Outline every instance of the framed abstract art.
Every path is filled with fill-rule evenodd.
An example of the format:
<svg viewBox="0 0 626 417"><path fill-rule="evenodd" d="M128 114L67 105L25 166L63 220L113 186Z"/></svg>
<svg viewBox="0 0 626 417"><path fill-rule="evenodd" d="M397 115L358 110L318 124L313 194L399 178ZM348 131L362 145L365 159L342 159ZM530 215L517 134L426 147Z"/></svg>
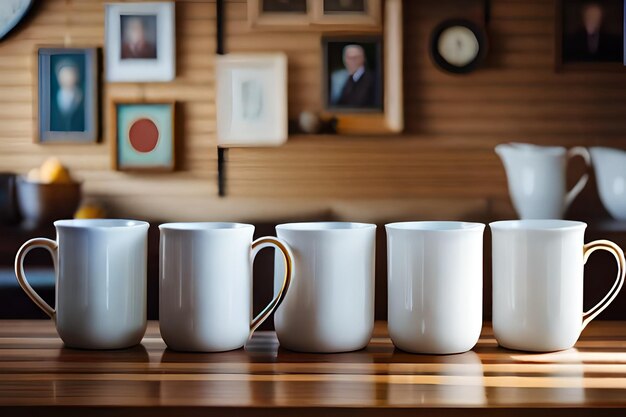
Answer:
<svg viewBox="0 0 626 417"><path fill-rule="evenodd" d="M34 108L36 116L35 140L41 144L62 143L93 143L97 141L99 136L98 115L98 79L97 52L96 48L71 48L39 47L37 51L37 62L38 66Z"/></svg>
<svg viewBox="0 0 626 417"><path fill-rule="evenodd" d="M237 53L217 56L216 68L217 92L216 96L217 114L217 136L218 146L228 147L245 146L279 146L287 140L288 130L287 97L287 56L282 53Z"/></svg>
<svg viewBox="0 0 626 417"><path fill-rule="evenodd" d="M132 102L114 101L111 107L112 126L111 124L112 164L113 169L123 171L172 171L175 167L175 131L174 126L175 102Z"/></svg>

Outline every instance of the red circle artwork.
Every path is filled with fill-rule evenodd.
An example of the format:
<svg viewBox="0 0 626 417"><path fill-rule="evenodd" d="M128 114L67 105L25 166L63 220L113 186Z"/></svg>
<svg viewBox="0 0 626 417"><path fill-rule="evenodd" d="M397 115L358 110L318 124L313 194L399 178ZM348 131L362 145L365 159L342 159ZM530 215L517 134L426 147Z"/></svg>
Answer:
<svg viewBox="0 0 626 417"><path fill-rule="evenodd" d="M133 122L130 127L128 135L130 143L134 150L144 153L153 151L158 142L159 136L158 126L151 120L144 117Z"/></svg>

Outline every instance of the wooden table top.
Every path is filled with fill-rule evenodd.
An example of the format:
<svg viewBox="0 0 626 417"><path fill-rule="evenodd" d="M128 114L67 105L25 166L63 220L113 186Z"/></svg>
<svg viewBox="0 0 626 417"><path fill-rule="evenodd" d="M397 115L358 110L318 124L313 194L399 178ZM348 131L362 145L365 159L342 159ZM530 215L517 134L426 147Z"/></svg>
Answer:
<svg viewBox="0 0 626 417"><path fill-rule="evenodd" d="M533 414L544 415L543 407L549 407L551 416L599 415L595 408L602 408L602 415L626 415L626 322L593 322L584 332L574 350L545 354L531 354L498 348L489 325L485 326L479 343L472 352L447 356L415 355L396 350L388 337L385 322L378 322L370 345L362 351L340 354L301 354L281 349L273 332L257 332L245 349L215 354L180 353L169 351L160 337L157 322L150 322L146 336L140 346L123 351L84 351L63 348L51 321L0 321L0 415L105 415L113 411L118 415L175 415L180 417L224 415L311 416L428 415L513 416Z"/></svg>

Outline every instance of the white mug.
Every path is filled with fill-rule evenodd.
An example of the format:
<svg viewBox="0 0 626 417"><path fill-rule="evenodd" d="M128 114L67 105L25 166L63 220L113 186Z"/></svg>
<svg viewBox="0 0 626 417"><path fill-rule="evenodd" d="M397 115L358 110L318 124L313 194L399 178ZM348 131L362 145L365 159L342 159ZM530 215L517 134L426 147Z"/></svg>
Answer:
<svg viewBox="0 0 626 417"><path fill-rule="evenodd" d="M271 314L282 301L291 281L293 260L289 247L282 241L273 237L264 237L253 241L254 225L235 223L170 223L160 225L160 283L159 310L161 335L169 348L182 351L216 352L241 348L252 334ZM278 292L274 298L261 313L252 320L252 267L254 258L259 251L267 247L274 247L284 266Z"/></svg>
<svg viewBox="0 0 626 417"><path fill-rule="evenodd" d="M606 308L616 297L624 282L624 254L618 246L610 241L600 240L584 244L585 223L561 220L523 220L519 221L503 221L491 223L493 254L493 326L495 337L501 346L512 349L543 352L569 349L575 344L585 326ZM595 250L606 250L616 258L618 268L616 281L611 289L602 300L587 312L583 312L583 268L588 258Z"/></svg>
<svg viewBox="0 0 626 417"><path fill-rule="evenodd" d="M56 241L42 238L30 239L19 249L15 262L15 271L18 282L27 295L54 321L60 337L68 347L91 349L116 349L129 347L140 343L146 328L147 250L147 232L150 224L141 221L108 219L62 220L54 222L57 233ZM23 264L25 256L34 248L43 248L49 251L52 257L56 276L56 298L55 308L51 307L37 294L26 280Z"/></svg>
<svg viewBox="0 0 626 417"><path fill-rule="evenodd" d="M359 223L322 222L281 224L276 227L278 237L287 242L293 251L294 261L294 275L290 290L281 306L276 311L274 319L276 331L281 346L294 351L315 352L342 352L363 349L370 340L374 324L374 287L375 225ZM275 289L280 287L281 266L277 263Z"/></svg>
<svg viewBox="0 0 626 417"><path fill-rule="evenodd" d="M417 353L444 354L460 353L470 350L478 340L482 326L483 235L485 224L447 221L427 221L386 224L388 265L388 326L390 337L397 348L410 352Z"/></svg>

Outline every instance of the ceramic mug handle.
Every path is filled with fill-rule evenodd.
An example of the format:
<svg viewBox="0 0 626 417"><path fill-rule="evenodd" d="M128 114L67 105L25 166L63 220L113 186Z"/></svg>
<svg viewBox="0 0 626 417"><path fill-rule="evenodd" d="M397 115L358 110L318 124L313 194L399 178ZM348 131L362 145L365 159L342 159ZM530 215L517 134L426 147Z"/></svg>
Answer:
<svg viewBox="0 0 626 417"><path fill-rule="evenodd" d="M581 177L578 181L566 195L565 200L565 208L569 207L573 201L584 188L587 183L589 179L589 175L587 171L586 173L581 176ZM588 171L591 166L591 157L589 152L586 148L582 147L573 147L567 151L567 157L568 161L574 157L578 156L582 157L587 167Z"/></svg>
<svg viewBox="0 0 626 417"><path fill-rule="evenodd" d="M624 283L626 271L625 266L626 262L623 251L619 246L612 242L607 240L597 240L584 245L583 256L584 263L586 263L590 255L597 250L604 250L610 253L615 257L617 264L617 277L613 286L600 302L599 302L592 308L586 312L583 313L583 319L581 331L616 298Z"/></svg>
<svg viewBox="0 0 626 417"><path fill-rule="evenodd" d="M250 338L253 333L271 314L282 302L291 282L293 274L293 256L291 250L287 244L280 239L270 236L257 239L252 244L252 251L251 262L261 250L268 247L273 247L282 253L285 267L285 273L283 279L282 285L276 296L272 300L252 321L250 327Z"/></svg>
<svg viewBox="0 0 626 417"><path fill-rule="evenodd" d="M32 301L51 318L54 319L55 311L48 303L41 298L28 282L26 278L23 264L26 256L32 249L39 248L44 248L50 253L52 258L55 272L58 270L58 245L56 241L44 238L34 238L24 243L20 248L17 253L15 261L15 272L18 283Z"/></svg>

